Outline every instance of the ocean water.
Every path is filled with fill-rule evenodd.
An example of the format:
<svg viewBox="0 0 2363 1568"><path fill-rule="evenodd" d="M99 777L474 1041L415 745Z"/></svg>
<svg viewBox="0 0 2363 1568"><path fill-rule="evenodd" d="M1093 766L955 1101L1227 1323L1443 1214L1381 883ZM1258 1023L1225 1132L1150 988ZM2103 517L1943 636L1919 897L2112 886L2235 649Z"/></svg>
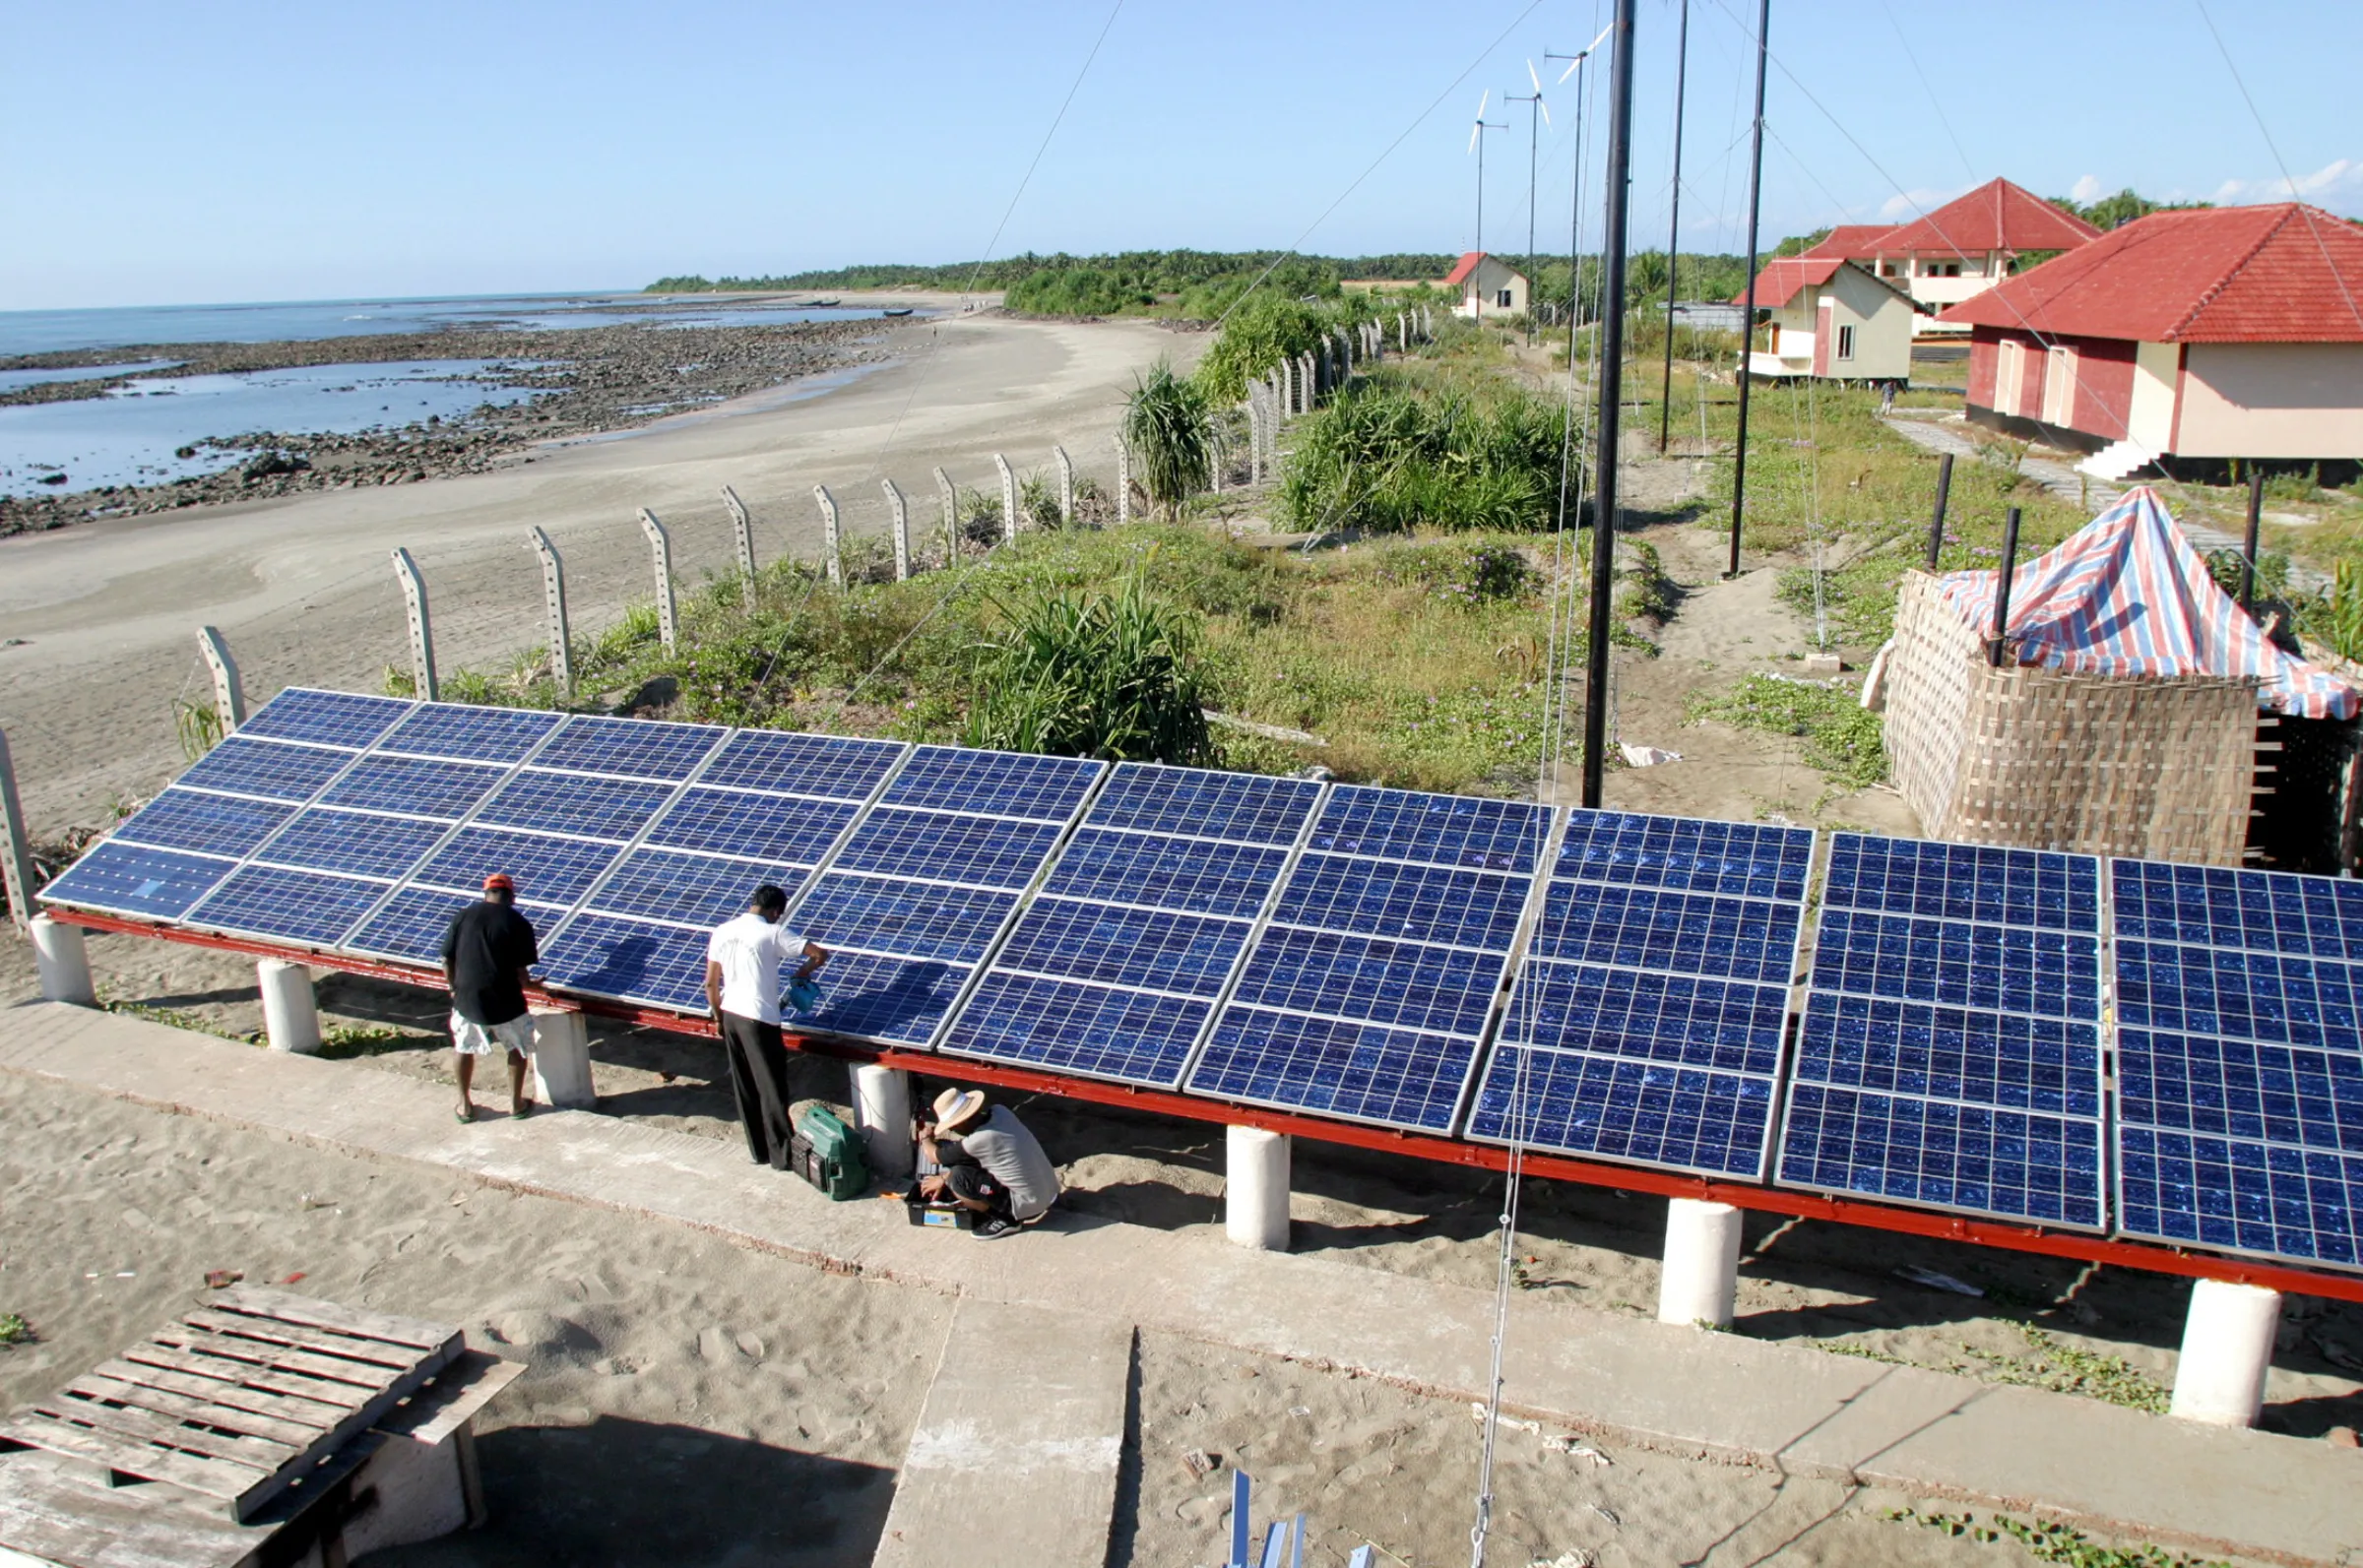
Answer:
<svg viewBox="0 0 2363 1568"><path fill-rule="evenodd" d="M610 293L350 300L0 312L0 357L80 349L106 349L145 344L248 343L305 341L470 326L555 330L644 322L675 326L706 326L876 318L879 309L808 308L795 302L809 295L733 302L702 295L660 296Z"/></svg>
<svg viewBox="0 0 2363 1568"><path fill-rule="evenodd" d="M176 362L168 360L149 360L119 365L8 371L0 371L0 395L39 384L97 379L113 376L122 376L165 368Z"/></svg>
<svg viewBox="0 0 2363 1568"><path fill-rule="evenodd" d="M19 495L81 491L103 485L153 484L234 467L250 454L203 448L187 460L173 454L208 437L258 431L344 433L464 417L485 405L516 405L538 393L505 383L503 362L472 359L292 367L279 370L144 379L96 399L0 408L0 494ZM67 476L61 485L43 482L58 472Z"/></svg>

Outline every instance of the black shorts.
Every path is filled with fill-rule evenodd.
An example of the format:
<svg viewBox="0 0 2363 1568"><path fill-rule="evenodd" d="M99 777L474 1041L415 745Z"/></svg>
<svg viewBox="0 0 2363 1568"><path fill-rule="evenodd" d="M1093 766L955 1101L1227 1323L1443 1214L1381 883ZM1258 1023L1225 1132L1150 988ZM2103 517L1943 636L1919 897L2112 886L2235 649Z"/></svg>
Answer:
<svg viewBox="0 0 2363 1568"><path fill-rule="evenodd" d="M952 1193L963 1200L986 1203L992 1216L1015 1223L1008 1190L980 1164L963 1162L949 1165L943 1170L947 1186Z"/></svg>

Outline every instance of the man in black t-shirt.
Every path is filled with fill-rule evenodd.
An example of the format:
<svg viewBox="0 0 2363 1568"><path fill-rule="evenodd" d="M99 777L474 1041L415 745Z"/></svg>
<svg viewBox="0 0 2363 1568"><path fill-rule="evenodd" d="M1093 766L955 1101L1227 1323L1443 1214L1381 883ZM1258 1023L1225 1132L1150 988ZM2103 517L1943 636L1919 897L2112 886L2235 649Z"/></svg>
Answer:
<svg viewBox="0 0 2363 1568"><path fill-rule="evenodd" d="M496 1042L506 1050L512 1090L512 1114L524 1117L533 1107L526 1089L527 1062L534 1033L523 990L531 967L539 961L536 933L528 919L514 909L515 884L507 874L495 872L484 879L482 900L456 912L449 924L442 947L443 969L452 998L451 1026L460 1098L457 1119L473 1121L472 1081L477 1057L491 1053Z"/></svg>

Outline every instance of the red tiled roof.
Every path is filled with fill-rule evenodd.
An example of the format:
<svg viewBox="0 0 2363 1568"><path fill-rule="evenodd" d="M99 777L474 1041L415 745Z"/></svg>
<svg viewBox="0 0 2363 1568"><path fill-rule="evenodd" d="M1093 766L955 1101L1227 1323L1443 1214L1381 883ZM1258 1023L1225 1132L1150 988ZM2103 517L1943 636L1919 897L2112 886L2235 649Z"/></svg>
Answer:
<svg viewBox="0 0 2363 1568"><path fill-rule="evenodd" d="M1806 255L1771 259L1757 276L1755 304L1759 308L1779 308L1786 305L1804 288L1827 282L1845 263L1843 257ZM1743 291L1729 302L1745 305L1748 296Z"/></svg>
<svg viewBox="0 0 2363 1568"><path fill-rule="evenodd" d="M2154 213L1943 312L1943 321L2054 334L2147 342L2363 343L2363 230L2316 207L2286 203L2262 206Z"/></svg>
<svg viewBox="0 0 2363 1568"><path fill-rule="evenodd" d="M1880 240L1880 254L1981 255L1992 250L2014 253L2038 250L2070 250L2095 239L2099 229L2005 179L1997 179L1941 207L1917 220L1891 229Z"/></svg>
<svg viewBox="0 0 2363 1568"><path fill-rule="evenodd" d="M1486 253L1475 251L1464 254L1443 282L1444 286L1454 285L1463 282L1475 269L1480 262L1485 259Z"/></svg>
<svg viewBox="0 0 2363 1568"><path fill-rule="evenodd" d="M1800 254L1810 257L1834 257L1845 260L1872 258L1880 254L1882 248L1875 242L1893 231L1893 224L1841 224L1835 226L1825 238Z"/></svg>

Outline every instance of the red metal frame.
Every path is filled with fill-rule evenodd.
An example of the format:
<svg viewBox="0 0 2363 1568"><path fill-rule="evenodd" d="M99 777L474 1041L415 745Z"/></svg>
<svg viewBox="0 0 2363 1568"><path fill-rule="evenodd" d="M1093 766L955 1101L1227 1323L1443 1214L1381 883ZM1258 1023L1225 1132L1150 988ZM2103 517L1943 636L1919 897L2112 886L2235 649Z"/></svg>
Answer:
<svg viewBox="0 0 2363 1568"><path fill-rule="evenodd" d="M1594 1186L1725 1203L1740 1208L2016 1251L2363 1303L2363 1277L2327 1273L2156 1243L2123 1240L1749 1183L1742 1183L1529 1152L1521 1160L1526 1173ZM1511 1154L1506 1148L1199 1098L1167 1092L916 1051L869 1048L848 1042L791 1035L787 1041L799 1051L1216 1124L1249 1126L1353 1147L1494 1171L1506 1170ZM288 959L333 971L442 990L443 976L435 970L221 936L80 910L52 908L52 917L91 929L139 935L264 958ZM528 992L537 1001L687 1035L712 1037L716 1030L707 1020L654 1008L536 990Z"/></svg>

